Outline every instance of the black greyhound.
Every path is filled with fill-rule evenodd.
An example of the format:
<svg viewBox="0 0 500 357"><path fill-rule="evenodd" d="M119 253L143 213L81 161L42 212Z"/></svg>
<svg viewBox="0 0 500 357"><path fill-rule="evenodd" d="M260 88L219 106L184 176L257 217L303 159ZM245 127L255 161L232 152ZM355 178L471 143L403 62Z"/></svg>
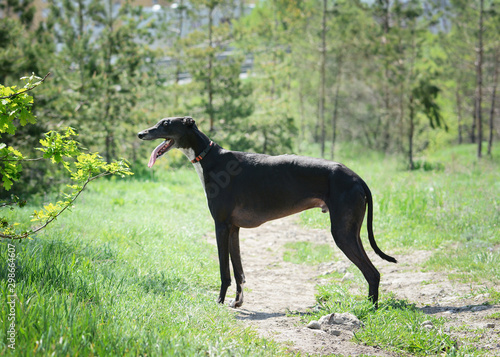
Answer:
<svg viewBox="0 0 500 357"><path fill-rule="evenodd" d="M240 255L239 236L239 228L251 228L259 226L265 222L316 207L321 208L324 213L330 212L331 232L337 245L362 272L369 285L369 298L377 306L380 274L371 262L364 249L360 237L360 232L367 204L368 208L367 230L370 243L375 252L385 260L396 263L396 259L383 253L376 244L372 230L373 210L372 195L366 183L354 172L342 164L325 160L291 155L273 156L225 150L213 142L199 130L191 117L174 117L161 120L154 126L137 134L139 138L144 140L165 139L153 150L148 167L152 166L158 158L174 147L181 150L193 163L203 185L215 224L221 279L221 287L218 302L224 303L227 290L231 283L229 260L231 258L237 287L236 298L230 305L237 308L243 304L243 294L242 285L245 281Z"/></svg>

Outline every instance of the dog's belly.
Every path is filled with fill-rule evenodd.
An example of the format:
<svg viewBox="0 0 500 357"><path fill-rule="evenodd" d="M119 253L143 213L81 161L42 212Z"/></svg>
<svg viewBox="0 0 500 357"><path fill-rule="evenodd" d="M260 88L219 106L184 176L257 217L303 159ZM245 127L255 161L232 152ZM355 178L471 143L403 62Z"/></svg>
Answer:
<svg viewBox="0 0 500 357"><path fill-rule="evenodd" d="M323 213L328 212L328 208L323 200L316 198L311 198L300 201L296 204L288 204L280 206L275 204L265 208L259 207L259 208L244 206L236 206L231 215L231 220L234 225L243 228L254 228L259 226L268 221L281 218L312 208L321 208Z"/></svg>

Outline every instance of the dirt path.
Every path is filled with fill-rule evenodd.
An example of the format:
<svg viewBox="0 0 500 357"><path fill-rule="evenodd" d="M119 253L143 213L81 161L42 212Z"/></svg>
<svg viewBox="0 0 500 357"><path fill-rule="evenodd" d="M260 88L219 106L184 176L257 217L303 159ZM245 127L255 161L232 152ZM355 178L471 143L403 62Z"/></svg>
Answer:
<svg viewBox="0 0 500 357"><path fill-rule="evenodd" d="M337 337L321 331L306 328L297 316L286 316L287 312L304 312L315 305L315 286L323 281L318 277L328 271L339 271L344 273L351 263L337 248L337 258L334 263L322 264L317 266L299 265L283 261L284 244L288 242L304 241L334 244L328 231L302 228L297 222L299 216L292 216L287 218L270 222L256 229L242 230L240 234L242 257L247 283L245 287L245 301L238 318L255 328L261 336L273 339L288 346L290 350L319 355L330 354L353 355L396 356L396 354L373 347L365 346L351 342L352 334L343 332ZM488 350L491 355L500 355L499 323L491 327L495 320L489 320L485 318L495 312L500 312L500 306L491 306L483 305L489 298L488 294L477 294L483 286L474 286L450 282L444 274L432 272L422 272L420 266L432 253L423 251L397 257L400 263L396 265L379 259L367 246L368 254L382 275L381 290L395 293L396 298L407 299L422 308L424 312L438 316L446 316L449 320L445 328L458 339L465 339L477 335L474 345L479 348ZM366 283L360 281L361 292L367 290ZM455 331L454 327L462 327L459 331ZM227 295L231 297L232 290Z"/></svg>

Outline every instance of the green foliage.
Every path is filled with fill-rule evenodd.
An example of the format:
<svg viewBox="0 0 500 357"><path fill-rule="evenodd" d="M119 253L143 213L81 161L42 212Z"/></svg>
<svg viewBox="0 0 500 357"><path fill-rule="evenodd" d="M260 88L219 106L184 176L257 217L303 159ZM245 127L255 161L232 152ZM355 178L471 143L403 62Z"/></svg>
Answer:
<svg viewBox="0 0 500 357"><path fill-rule="evenodd" d="M76 157L80 152L78 146L79 144L71 138L76 135L74 129L67 127L65 133L61 135L60 133L54 131L50 131L45 134L45 139L41 139L40 144L45 148L37 148L44 153L43 156L44 159L50 159L54 163L62 163L63 158L67 158Z"/></svg>
<svg viewBox="0 0 500 357"><path fill-rule="evenodd" d="M18 129L14 122L18 121L23 126L36 123L36 119L31 110L33 103L33 98L27 92L36 87L42 83L42 78L38 77L33 74L32 76L20 78L26 82L24 88L17 91L15 86L11 87L6 87L0 84L0 134L4 134L14 135ZM20 151L4 143L0 143L0 174L2 178L2 187L8 191L12 188L13 182L19 180L21 169L22 171L21 162L24 158ZM1 138L5 140L5 135Z"/></svg>
<svg viewBox="0 0 500 357"><path fill-rule="evenodd" d="M62 164L73 182L69 187L72 192L65 194L65 200L47 204L42 210L34 212L33 221L43 221L42 225L33 229L16 230L17 223L13 223L3 215L0 220L1 224L0 238L20 239L25 238L43 229L54 220L71 205L85 188L88 183L99 177L107 175L132 175L127 165L124 161L107 163L96 153L85 153L79 147L79 143L72 138L77 134L72 128L67 128L64 134L53 131L48 132L40 142L43 147L38 149L43 152L43 159L50 159L53 164ZM3 124L0 128L0 133L15 134L17 127L14 123L17 119L22 126L36 123L35 117L31 112L33 98L26 93L37 87L46 79L34 75L24 78L26 82L24 89L16 91L14 87L0 87L1 100L0 107L0 115L3 120ZM14 182L19 180L22 168L20 163L25 159L21 152L1 142L0 147L0 174L2 175L3 189L7 191L11 189ZM2 202L0 208L4 209L8 206L12 210L13 206L22 202L14 195L11 201Z"/></svg>
<svg viewBox="0 0 500 357"><path fill-rule="evenodd" d="M20 162L23 158L22 154L17 150L11 147L6 147L5 143L0 143L0 159L2 164L0 167L0 174L2 178L2 187L7 191L11 189L13 182L18 180L20 172L22 169Z"/></svg>
<svg viewBox="0 0 500 357"><path fill-rule="evenodd" d="M16 131L16 127L14 125L14 120L19 120L20 124L23 126L28 123L35 124L35 118L31 113L30 107L31 108L33 101L32 97L25 93L18 94L16 87L5 87L0 85L1 104L0 109L0 133L8 133L6 134L14 135ZM23 88L28 88L29 83Z"/></svg>

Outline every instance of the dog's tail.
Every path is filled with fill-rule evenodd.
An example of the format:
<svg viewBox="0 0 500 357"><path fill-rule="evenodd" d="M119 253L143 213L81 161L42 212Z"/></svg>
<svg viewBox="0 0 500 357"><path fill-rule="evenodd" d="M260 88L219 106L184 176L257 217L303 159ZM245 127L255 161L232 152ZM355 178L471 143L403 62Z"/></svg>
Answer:
<svg viewBox="0 0 500 357"><path fill-rule="evenodd" d="M367 224L368 235L370 243L374 251L382 258L390 262L397 263L397 260L381 251L381 250L377 245L374 237L372 224L373 222L373 202L371 192L366 183L361 179L366 196L368 209Z"/></svg>

